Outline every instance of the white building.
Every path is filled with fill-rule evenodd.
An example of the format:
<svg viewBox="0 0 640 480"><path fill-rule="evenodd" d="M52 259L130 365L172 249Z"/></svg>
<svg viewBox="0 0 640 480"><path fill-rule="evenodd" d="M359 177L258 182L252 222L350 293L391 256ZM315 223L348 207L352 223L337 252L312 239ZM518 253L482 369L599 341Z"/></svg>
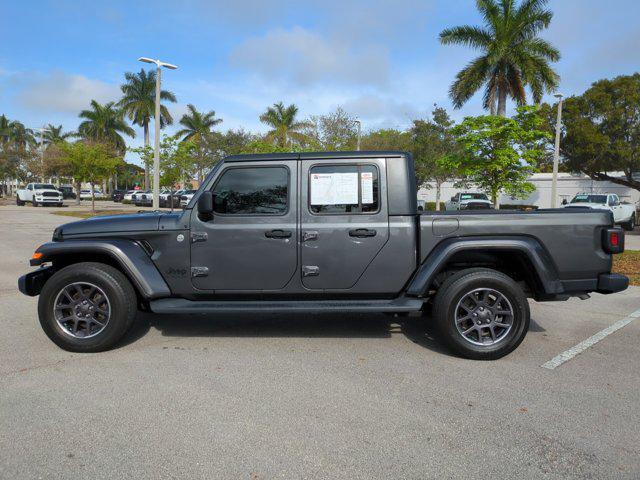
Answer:
<svg viewBox="0 0 640 480"><path fill-rule="evenodd" d="M640 191L631 188L606 181L595 181L583 174L559 173L557 189L558 195L557 206L561 205L563 199L570 201L577 193L616 193L622 201L637 205L640 200ZM529 198L522 200L515 200L506 195L501 195L500 204L510 204L533 205L543 208L551 208L551 195L552 173L537 173L528 180L535 185L536 189ZM449 200L453 195L462 190L476 191L472 188L468 189L454 188L454 182L447 182L442 186L441 201ZM418 193L418 199L428 202L435 202L436 193L434 188L427 189L421 188Z"/></svg>

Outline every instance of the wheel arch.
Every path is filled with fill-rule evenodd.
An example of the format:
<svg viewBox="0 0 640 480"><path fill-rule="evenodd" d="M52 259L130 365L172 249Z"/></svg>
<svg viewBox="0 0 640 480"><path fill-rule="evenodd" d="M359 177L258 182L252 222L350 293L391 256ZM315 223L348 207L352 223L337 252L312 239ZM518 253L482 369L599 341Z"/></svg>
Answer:
<svg viewBox="0 0 640 480"><path fill-rule="evenodd" d="M534 298L557 295L565 291L559 279L555 265L547 251L536 238L519 236L515 237L465 237L446 240L437 245L423 262L409 284L406 294L413 296L425 297L451 272L476 267L486 267L501 271L517 281L523 282Z"/></svg>
<svg viewBox="0 0 640 480"><path fill-rule="evenodd" d="M142 246L133 240L118 239L100 240L77 240L45 243L35 251L42 254L39 259L30 263L36 265L51 262L56 271L66 266L83 262L95 262L107 264L117 269L125 275L131 283L139 296L143 299L148 300L170 296L170 289L153 262Z"/></svg>

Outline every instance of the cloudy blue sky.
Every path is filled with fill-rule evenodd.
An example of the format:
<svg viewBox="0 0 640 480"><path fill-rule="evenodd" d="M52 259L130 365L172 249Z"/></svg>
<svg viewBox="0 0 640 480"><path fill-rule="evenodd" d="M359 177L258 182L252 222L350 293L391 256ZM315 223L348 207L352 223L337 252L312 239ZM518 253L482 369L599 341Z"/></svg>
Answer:
<svg viewBox="0 0 640 480"><path fill-rule="evenodd" d="M257 118L267 105L280 101L296 103L304 116L325 113L340 106L362 119L365 128L406 127L412 119L426 115L435 103L450 107L446 92L456 72L475 55L466 48L440 46L436 37L443 28L464 23L480 23L473 0L288 1L284 0L184 1L19 1L3 0L0 22L0 112L33 128L51 122L73 130L78 124L77 113L95 99L101 102L117 99L123 72L142 68L138 56L150 56L177 64L180 69L166 73L163 86L175 92L179 102L171 108L175 118L181 116L189 102L204 110L213 110L224 119L221 129L243 127L255 131L264 130ZM561 50L563 57L556 68L562 77L561 92L568 94L580 93L596 79L631 73L640 69L640 1L552 0L548 6L556 13L552 26L544 35ZM475 98L453 116L481 113L481 98Z"/></svg>

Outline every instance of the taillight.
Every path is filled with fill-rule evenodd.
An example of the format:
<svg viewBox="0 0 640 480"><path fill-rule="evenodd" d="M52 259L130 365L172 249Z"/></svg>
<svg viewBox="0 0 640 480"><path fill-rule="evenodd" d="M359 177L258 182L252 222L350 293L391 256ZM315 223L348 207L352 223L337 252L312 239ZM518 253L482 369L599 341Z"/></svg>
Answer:
<svg viewBox="0 0 640 480"><path fill-rule="evenodd" d="M609 228L603 231L603 248L607 253L616 254L624 252L624 239L625 239L623 230L619 228Z"/></svg>

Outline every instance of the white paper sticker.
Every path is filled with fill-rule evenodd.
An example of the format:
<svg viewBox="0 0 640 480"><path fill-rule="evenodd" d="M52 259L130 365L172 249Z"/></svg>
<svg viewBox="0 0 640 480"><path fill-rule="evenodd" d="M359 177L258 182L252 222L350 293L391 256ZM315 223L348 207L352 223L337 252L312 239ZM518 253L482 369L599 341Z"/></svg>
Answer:
<svg viewBox="0 0 640 480"><path fill-rule="evenodd" d="M358 173L341 173L311 174L311 205L338 205L345 204L349 205L358 204Z"/></svg>
<svg viewBox="0 0 640 480"><path fill-rule="evenodd" d="M362 204L370 204L374 203L373 190L373 172L362 172L361 175Z"/></svg>

